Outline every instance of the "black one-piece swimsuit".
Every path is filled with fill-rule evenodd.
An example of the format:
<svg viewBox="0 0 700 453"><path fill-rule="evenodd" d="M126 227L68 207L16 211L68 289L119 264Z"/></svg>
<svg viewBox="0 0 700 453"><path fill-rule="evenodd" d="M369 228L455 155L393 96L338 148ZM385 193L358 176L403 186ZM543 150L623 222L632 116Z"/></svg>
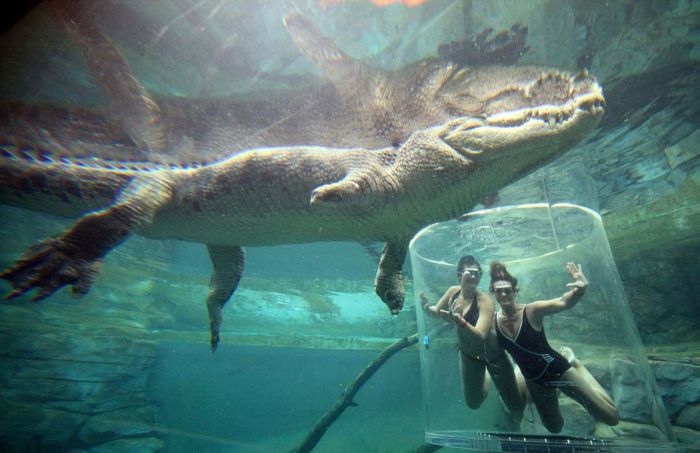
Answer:
<svg viewBox="0 0 700 453"><path fill-rule="evenodd" d="M498 340L502 347L509 352L522 372L524 377L546 387L554 387L559 386L561 375L572 366L567 359L552 348L547 341L544 330L538 331L532 327L524 310L520 329L516 336L515 340L510 339L501 330L496 318L496 328Z"/></svg>
<svg viewBox="0 0 700 453"><path fill-rule="evenodd" d="M475 291L474 295L473 300L467 312L463 317L467 323L471 324L472 326L476 326L479 317L479 313L477 301L477 294ZM457 298L461 295L461 290L458 290L450 299L450 306L452 306Z"/></svg>

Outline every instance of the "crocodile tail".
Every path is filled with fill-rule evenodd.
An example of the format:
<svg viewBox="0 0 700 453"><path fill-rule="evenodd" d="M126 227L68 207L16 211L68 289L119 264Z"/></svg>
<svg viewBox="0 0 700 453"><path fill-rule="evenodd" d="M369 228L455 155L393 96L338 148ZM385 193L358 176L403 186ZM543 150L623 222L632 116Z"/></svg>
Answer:
<svg viewBox="0 0 700 453"><path fill-rule="evenodd" d="M133 73L126 60L110 39L104 35L91 17L90 9L95 7L92 2L52 0L47 3L56 22L71 39L81 47L91 72L98 81L109 102L113 118L127 136L138 146L149 151L158 151L165 147L165 136L161 122L161 112L157 103Z"/></svg>
<svg viewBox="0 0 700 453"><path fill-rule="evenodd" d="M368 72L374 72L371 68L352 58L336 46L333 41L321 33L310 21L298 14L288 13L284 19L284 23L293 41L300 51L324 72L325 76L337 87L343 87L350 81L367 77Z"/></svg>

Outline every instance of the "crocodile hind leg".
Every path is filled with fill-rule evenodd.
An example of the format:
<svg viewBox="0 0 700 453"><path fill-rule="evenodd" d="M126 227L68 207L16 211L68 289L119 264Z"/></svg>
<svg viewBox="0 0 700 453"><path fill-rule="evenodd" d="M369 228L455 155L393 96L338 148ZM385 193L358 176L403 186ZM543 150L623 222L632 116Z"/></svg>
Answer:
<svg viewBox="0 0 700 453"><path fill-rule="evenodd" d="M210 320L211 346L212 352L216 351L220 338L219 336L222 317L222 309L238 286L244 267L244 252L242 248L237 246L226 246L212 245L208 244L207 246L213 269L208 296L206 302Z"/></svg>
<svg viewBox="0 0 700 453"><path fill-rule="evenodd" d="M72 285L72 295L79 297L85 295L90 289L101 269L103 257L127 238L132 232L149 223L156 211L171 199L171 191L169 182L151 176L148 180L133 179L124 189L115 203L104 209L85 215L70 228L56 236L45 240L33 246L10 268L0 273L0 277L9 281L13 289L4 299L15 298L35 288L39 291L32 299L37 301L48 297L65 285Z"/></svg>
<svg viewBox="0 0 700 453"><path fill-rule="evenodd" d="M376 293L388 307L393 315L397 315L402 308L404 303L404 288L402 276L402 269L408 248L408 240L387 241L383 250L375 280L375 289Z"/></svg>

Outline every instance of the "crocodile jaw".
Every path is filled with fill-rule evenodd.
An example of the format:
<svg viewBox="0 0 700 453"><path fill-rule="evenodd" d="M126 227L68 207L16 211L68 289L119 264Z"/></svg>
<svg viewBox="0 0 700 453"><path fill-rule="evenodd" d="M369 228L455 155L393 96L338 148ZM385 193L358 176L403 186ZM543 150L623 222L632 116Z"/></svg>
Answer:
<svg viewBox="0 0 700 453"><path fill-rule="evenodd" d="M505 152L519 149L523 151L539 147L542 154L558 151L560 147L565 147L574 143L583 138L596 127L602 117L604 110L601 103L590 108L567 110L567 119L560 121L554 119L560 111L548 105L546 109L552 112L542 116L538 114L524 120L516 125L502 125L503 117L493 120L487 119L484 123L476 124L472 121L470 126L449 131L443 138L450 146L471 158L485 152L484 158L497 157L491 153Z"/></svg>
<svg viewBox="0 0 700 453"><path fill-rule="evenodd" d="M513 153L536 152L539 161L555 157L583 138L597 126L603 114L605 102L600 85L585 71L574 76L558 71L543 72L531 81L524 80L521 73L513 72L514 78L519 79L502 84L498 90L478 92L482 110L481 115L460 118L445 126L442 135L442 139L466 158L477 159L511 158ZM531 68L523 68L526 72Z"/></svg>

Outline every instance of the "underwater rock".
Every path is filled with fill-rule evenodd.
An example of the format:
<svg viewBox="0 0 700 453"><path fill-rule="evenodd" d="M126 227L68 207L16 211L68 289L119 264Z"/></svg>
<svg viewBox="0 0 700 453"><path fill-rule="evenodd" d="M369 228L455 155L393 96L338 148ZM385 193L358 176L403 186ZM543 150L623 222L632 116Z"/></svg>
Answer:
<svg viewBox="0 0 700 453"><path fill-rule="evenodd" d="M679 246L667 245L663 248L652 251L639 251L628 259L617 259L620 276L627 293L629 303L643 342L648 346L660 344L676 345L681 341L689 343L700 340L700 319L697 315L699 307L691 284L692 276L699 270L695 259L700 248L683 244L689 237L676 230ZM683 211L687 214L692 211L683 209L690 206L685 203L676 203L670 198L665 200L665 204L679 210L674 223L682 225L683 219L690 221L687 225L692 225L692 219L700 216L700 209L694 208L696 212L693 216L685 217ZM641 232L648 225L657 221L650 219L636 230L646 243L666 240L656 232L656 239L653 226L649 231ZM697 349L689 346L679 352L687 357L697 356ZM634 244L620 237L621 246L626 249ZM657 219L666 223L672 220L665 218ZM643 247L637 243L636 248ZM700 185L695 185L696 191Z"/></svg>
<svg viewBox="0 0 700 453"><path fill-rule="evenodd" d="M678 415L674 421L675 425L683 427L691 428L695 430L700 430L700 402L696 402L696 403L685 406L678 414Z"/></svg>
<svg viewBox="0 0 700 453"><path fill-rule="evenodd" d="M0 445L4 451L17 451L26 450L32 447L55 447L67 445L88 417L87 415L65 411L57 410L45 407L41 401L37 402L26 401L18 402L11 393L3 389L3 397L0 401Z"/></svg>
<svg viewBox="0 0 700 453"><path fill-rule="evenodd" d="M148 453L161 451L164 447L164 443L162 439L151 437L143 438L122 439L102 444L89 449L89 453L109 453L132 452Z"/></svg>
<svg viewBox="0 0 700 453"><path fill-rule="evenodd" d="M669 166L674 169L687 161L700 156L700 146L698 145L700 142L700 128L687 137L671 146L666 148L664 151L667 157Z"/></svg>
<svg viewBox="0 0 700 453"><path fill-rule="evenodd" d="M141 403L145 395L145 388L147 377L145 373L146 369L126 370L128 366L118 367L100 367L96 370L89 364L68 364L64 362L21 360L3 361L14 369L21 370L12 378L6 381L11 387L5 394L21 401L30 401L34 404L44 404L51 409L90 413L132 406L136 403ZM109 382L109 375L113 380Z"/></svg>
<svg viewBox="0 0 700 453"><path fill-rule="evenodd" d="M158 412L158 408L150 406L145 406L129 408L99 414L92 417L85 423L78 434L79 439L87 444L95 444L124 437L137 436L142 437L147 434L152 433L154 424L156 423Z"/></svg>
<svg viewBox="0 0 700 453"><path fill-rule="evenodd" d="M136 296L144 296L148 295L153 292L157 284L155 280L151 278L143 278L136 281L129 286L129 291Z"/></svg>
<svg viewBox="0 0 700 453"><path fill-rule="evenodd" d="M639 386L639 382L645 382L645 376L640 375L640 370L636 363L631 360L624 358L616 358L613 363L611 371L612 384L617 390L613 396L614 401L620 414L625 417L626 420L634 422L641 422L652 421L652 415L649 411L653 406L649 400L651 396L647 393L646 389Z"/></svg>
<svg viewBox="0 0 700 453"><path fill-rule="evenodd" d="M565 396L560 396L559 401L560 409L564 423L563 429L561 434L572 433L592 433L595 427L595 421L582 406L570 398ZM545 434L547 433L542 426L540 417L535 408L534 404L531 403L526 406L523 419L520 425L520 431L524 433L535 434Z"/></svg>
<svg viewBox="0 0 700 453"><path fill-rule="evenodd" d="M625 421L620 421L618 425L611 427L612 431L620 437L629 437L637 439L649 439L663 441L667 440L666 436L654 425L642 424Z"/></svg>
<svg viewBox="0 0 700 453"><path fill-rule="evenodd" d="M55 303L46 304L43 310L37 310L33 307L8 304L3 307L3 321L0 325L0 340L3 344L4 353L0 359L0 386L3 390L0 406L0 444L7 445L20 452L35 449L63 449L74 442L80 432L85 442L97 439L107 423L112 423L111 431L115 431L114 421L106 422L107 414L129 414L128 426L121 426L116 432L126 434L146 434L144 426L153 424L155 408L150 406L146 395L148 374L156 355L156 342L146 338L147 330L136 326L128 313L114 309L107 318L96 316L97 307L89 304L80 307L63 297Z"/></svg>
<svg viewBox="0 0 700 453"><path fill-rule="evenodd" d="M602 73L604 79L618 81L632 74L647 72L689 60L694 47L694 35L692 31L700 5L696 2L653 2L632 4L610 3L605 8L593 9L583 3L578 4L575 12L577 20L588 27L586 39L593 52L591 65ZM530 38L533 48L539 47Z"/></svg>
<svg viewBox="0 0 700 453"><path fill-rule="evenodd" d="M700 415L700 411L697 406L700 405L700 366L685 363L652 361L652 365L662 397L672 423L691 428L700 429L700 416L691 421L690 416L695 413ZM684 413L686 406L689 411Z"/></svg>
<svg viewBox="0 0 700 453"><path fill-rule="evenodd" d="M700 451L700 432L689 429L678 427L674 427L673 430L675 434L679 444L683 452L693 452Z"/></svg>
<svg viewBox="0 0 700 453"><path fill-rule="evenodd" d="M560 398L559 402L562 415L564 421L563 432L580 433L588 433L592 432L595 426L594 420L582 406L571 399L567 397Z"/></svg>

